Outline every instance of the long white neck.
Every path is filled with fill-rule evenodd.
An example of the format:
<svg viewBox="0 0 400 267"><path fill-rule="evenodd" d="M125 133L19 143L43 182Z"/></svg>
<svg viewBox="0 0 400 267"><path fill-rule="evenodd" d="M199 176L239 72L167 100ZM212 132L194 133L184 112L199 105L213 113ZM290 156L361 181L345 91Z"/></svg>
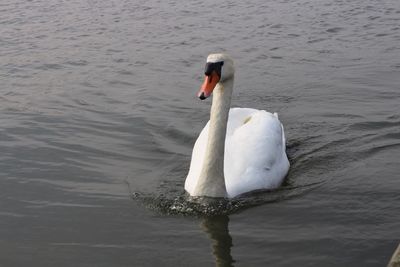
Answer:
<svg viewBox="0 0 400 267"><path fill-rule="evenodd" d="M200 196L217 197L226 197L227 195L225 184L224 171L224 159L225 141L227 125L233 87L233 77L223 83L218 83L213 91L213 98L210 115L210 121L207 146L204 160L201 172L195 190L194 195Z"/></svg>

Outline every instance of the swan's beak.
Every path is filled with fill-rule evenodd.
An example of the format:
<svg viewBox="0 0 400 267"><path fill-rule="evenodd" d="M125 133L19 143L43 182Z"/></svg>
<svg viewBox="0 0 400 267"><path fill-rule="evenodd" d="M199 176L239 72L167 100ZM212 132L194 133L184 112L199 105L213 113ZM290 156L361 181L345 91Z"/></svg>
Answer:
<svg viewBox="0 0 400 267"><path fill-rule="evenodd" d="M216 72L214 70L210 75L206 75L205 78L205 79L198 93L198 97L202 100L203 100L209 97L214 89L217 83L219 82L220 78Z"/></svg>

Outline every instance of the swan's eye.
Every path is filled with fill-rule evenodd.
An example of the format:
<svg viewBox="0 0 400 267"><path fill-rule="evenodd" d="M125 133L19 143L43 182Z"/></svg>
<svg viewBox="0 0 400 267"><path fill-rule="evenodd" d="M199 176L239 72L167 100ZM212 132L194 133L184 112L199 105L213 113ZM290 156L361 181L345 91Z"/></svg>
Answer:
<svg viewBox="0 0 400 267"><path fill-rule="evenodd" d="M206 76L210 76L213 71L214 71L219 75L217 76L221 77L221 69L224 63L223 61L219 62L207 62L205 68L205 74Z"/></svg>
<svg viewBox="0 0 400 267"><path fill-rule="evenodd" d="M206 63L205 70L205 72L204 72L206 76L210 76L212 72L213 68L212 63Z"/></svg>

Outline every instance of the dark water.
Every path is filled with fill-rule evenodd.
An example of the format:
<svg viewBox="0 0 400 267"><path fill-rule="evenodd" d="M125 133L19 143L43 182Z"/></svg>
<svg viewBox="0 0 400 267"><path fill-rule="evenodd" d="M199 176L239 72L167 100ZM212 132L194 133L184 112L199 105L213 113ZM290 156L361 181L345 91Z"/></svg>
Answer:
<svg viewBox="0 0 400 267"><path fill-rule="evenodd" d="M352 266L385 266L400 239L400 3L396 0L311 1L307 0L277 1L130 1L126 0L20 1L2 0L0 7L0 266ZM200 102L195 96L201 82L205 58L209 52L228 51L236 60L237 71L233 105L278 111L285 126L292 167L286 182L281 190L245 198L233 204L241 208L232 214L213 217L173 215L189 205L183 197L183 185L194 141L208 118L210 102Z"/></svg>

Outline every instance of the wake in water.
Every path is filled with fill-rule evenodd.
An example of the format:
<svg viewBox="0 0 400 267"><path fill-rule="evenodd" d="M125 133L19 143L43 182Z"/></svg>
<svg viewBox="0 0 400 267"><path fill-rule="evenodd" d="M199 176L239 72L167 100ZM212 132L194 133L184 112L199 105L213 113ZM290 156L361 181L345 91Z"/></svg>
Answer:
<svg viewBox="0 0 400 267"><path fill-rule="evenodd" d="M178 195L174 192L170 193L167 192L156 195L137 192L130 192L133 199L141 203L146 207L162 214L173 215L195 216L202 217L209 217L219 215L228 215L252 207L268 203L272 203L281 201L302 195L318 187L322 183L315 183L302 186L293 187L288 185L284 186L279 189L271 191L255 191L232 199L222 198L194 197L189 196L186 192L183 192Z"/></svg>

